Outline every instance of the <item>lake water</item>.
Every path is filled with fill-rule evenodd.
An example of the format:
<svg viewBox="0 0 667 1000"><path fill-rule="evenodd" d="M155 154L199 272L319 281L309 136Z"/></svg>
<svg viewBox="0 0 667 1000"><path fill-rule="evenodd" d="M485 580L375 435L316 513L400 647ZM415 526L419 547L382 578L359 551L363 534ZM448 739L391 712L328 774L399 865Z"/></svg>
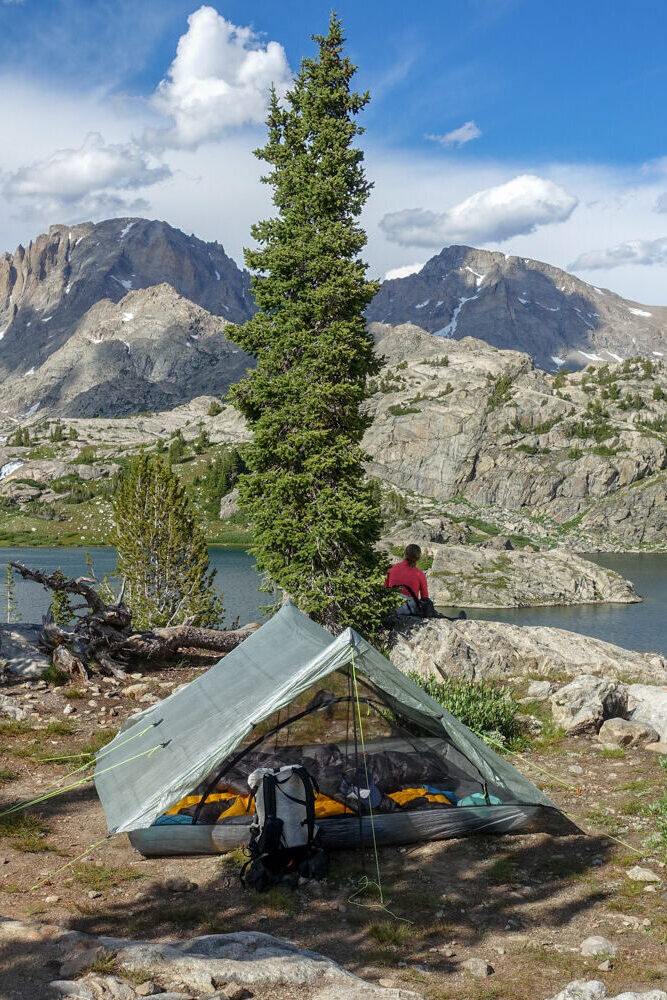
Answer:
<svg viewBox="0 0 667 1000"><path fill-rule="evenodd" d="M261 607L271 604L271 594L260 592L261 577L255 568L255 559L245 549L210 546L209 553L211 566L217 570L215 581L217 586L223 593L227 625L238 617L241 624L262 619ZM90 552L98 580L115 569L116 553L111 547L80 548L76 547L18 547L14 548L0 548L0 621L6 621L5 579L6 564L10 561L18 561L30 568L52 572L59 567L68 578L89 574L86 564L86 553ZM40 622L50 603L50 594L40 585L30 581L25 581L15 573L15 594L18 605L18 619L28 622Z"/></svg>
<svg viewBox="0 0 667 1000"><path fill-rule="evenodd" d="M667 656L667 554L606 554L591 554L588 558L619 573L633 582L637 593L645 599L642 603L630 605L603 604L562 607L499 609L465 609L469 617L528 625L546 625L594 636L627 648L648 652L653 650ZM256 570L254 558L243 549L212 546L209 551L212 566L217 570L216 583L223 592L228 624L238 615L241 623L262 619L261 607L271 603L271 595L259 591L261 578ZM86 550L91 552L98 578L114 569L115 554L112 548L0 548L0 621L6 620L4 597L5 564L12 559L31 567L52 571L59 567L68 576L86 575ZM39 622L49 605L50 597L41 586L16 578L15 591L21 620Z"/></svg>
<svg viewBox="0 0 667 1000"><path fill-rule="evenodd" d="M560 628L596 637L623 647L643 652L657 652L667 655L667 553L624 554L608 553L584 554L588 559L615 571L632 582L638 595L645 599L640 603L627 605L610 604L501 609L464 609L470 618L508 622L521 625L539 625ZM453 613L451 609L444 613Z"/></svg>

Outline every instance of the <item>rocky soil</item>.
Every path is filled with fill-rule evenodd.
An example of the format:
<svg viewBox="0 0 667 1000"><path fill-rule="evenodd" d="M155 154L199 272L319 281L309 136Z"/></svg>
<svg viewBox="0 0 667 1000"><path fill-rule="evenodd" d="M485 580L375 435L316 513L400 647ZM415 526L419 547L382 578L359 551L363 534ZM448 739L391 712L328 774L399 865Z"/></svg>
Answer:
<svg viewBox="0 0 667 1000"><path fill-rule="evenodd" d="M381 850L379 863L388 911L356 904L374 902L373 896L352 899L357 879L373 860L354 853L335 854L328 881L256 895L242 889L237 878L242 856L141 859L123 836L107 839L103 814L93 790L87 785L33 808L19 824L0 819L0 915L0 965L6 1000L63 995L121 1000L162 992L163 1000L244 997L266 1000L361 1000L367 997L479 1000L491 997L518 1000L552 997L571 982L604 984L572 987L559 1000L602 1000L628 990L644 993L666 986L666 856L649 806L665 789L661 757L643 743L613 746L592 732L569 736L544 725L533 746L513 760L586 832L565 837L536 834L471 838ZM0 802L9 804L73 779L64 757L104 743L125 717L199 672L182 668L149 672L122 682L108 680L82 691L72 686L54 689L39 681L13 680L2 689L26 716L0 724ZM526 677L512 687L536 718L551 705L537 668L537 692ZM90 854L59 870L102 839Z"/></svg>
<svg viewBox="0 0 667 1000"><path fill-rule="evenodd" d="M532 356L539 366L552 372L565 365L584 367L593 360L612 362L639 354L652 358L667 352L667 307L648 307L626 300L607 289L600 289L546 263L463 246L449 246L427 262L416 274L384 282L367 312L368 320L395 325L413 323L446 339L458 340L472 335L500 348L524 351Z"/></svg>

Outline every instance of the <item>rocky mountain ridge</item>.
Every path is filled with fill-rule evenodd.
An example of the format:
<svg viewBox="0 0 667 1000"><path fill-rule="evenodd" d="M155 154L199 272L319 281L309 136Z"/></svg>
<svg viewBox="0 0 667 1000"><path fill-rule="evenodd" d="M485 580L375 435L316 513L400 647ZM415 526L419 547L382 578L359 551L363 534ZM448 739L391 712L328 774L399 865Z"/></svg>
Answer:
<svg viewBox="0 0 667 1000"><path fill-rule="evenodd" d="M0 255L0 387L3 410L16 418L35 410L72 415L115 415L182 403L203 391L224 392L250 361L247 357L232 359L232 350L222 331L227 323L245 322L254 310L247 272L240 270L218 243L205 243L162 222L121 218L69 227L58 225L14 253ZM196 341L203 330L207 337L205 354L193 365L188 355L201 353ZM127 343L143 344L136 357L127 358ZM91 391L98 396L93 402L84 395Z"/></svg>
<svg viewBox="0 0 667 1000"><path fill-rule="evenodd" d="M55 225L28 245L0 256L0 373L1 411L16 420L32 413L71 416L116 416L183 404L201 393L223 394L253 360L233 348L222 331L227 322L242 323L254 313L248 273L238 268L218 243L205 243L162 222L135 218L124 218L71 226ZM590 285L548 264L455 245L446 248L412 276L385 282L367 312L368 320L401 324L407 321L450 341L472 335L502 349L522 350L548 371L640 355L657 359L667 352L667 307L645 307ZM205 328L205 342L196 343Z"/></svg>
<svg viewBox="0 0 667 1000"><path fill-rule="evenodd" d="M532 356L537 366L553 372L565 366L582 369L591 361L606 362L621 361L631 356L661 357L667 354L667 306L647 306L627 300L607 289L597 288L558 268L539 261L462 246L448 246L428 261L415 275L385 281L367 311L367 320L395 325L411 323L440 337L459 340L471 335L501 349L519 350Z"/></svg>

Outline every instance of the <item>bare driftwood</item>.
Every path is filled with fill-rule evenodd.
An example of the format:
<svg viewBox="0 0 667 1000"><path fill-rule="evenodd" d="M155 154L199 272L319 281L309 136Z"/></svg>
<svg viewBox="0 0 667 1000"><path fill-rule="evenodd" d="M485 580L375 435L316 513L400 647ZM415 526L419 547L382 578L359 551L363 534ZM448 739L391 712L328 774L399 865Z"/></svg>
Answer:
<svg viewBox="0 0 667 1000"><path fill-rule="evenodd" d="M124 677L128 660L149 658L167 660L195 654L199 649L227 654L260 626L256 622L233 631L200 628L187 624L141 632L132 630L131 611L123 602L124 586L115 604L107 605L94 587L95 581L87 576L73 579L32 569L13 561L11 565L24 578L40 583L47 589L81 596L86 603L75 610L87 609L87 615L77 617L73 629L64 629L57 625L51 613L43 618L42 644L52 652L52 662L74 678L85 680L96 670L115 677Z"/></svg>

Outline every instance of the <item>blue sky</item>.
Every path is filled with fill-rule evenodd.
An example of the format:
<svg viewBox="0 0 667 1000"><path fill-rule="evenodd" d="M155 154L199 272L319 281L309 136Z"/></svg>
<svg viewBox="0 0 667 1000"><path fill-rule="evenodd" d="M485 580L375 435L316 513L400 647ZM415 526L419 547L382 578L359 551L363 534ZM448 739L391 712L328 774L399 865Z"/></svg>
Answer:
<svg viewBox="0 0 667 1000"><path fill-rule="evenodd" d="M345 2L336 5L344 21L350 54L359 65L358 85L370 88L374 100L363 117L368 170L377 185L365 218L369 234L368 258L374 274L420 264L448 242L463 242L547 260L640 301L667 303L667 61L664 57L667 5L656 0L585 0L453 0ZM134 214L160 217L207 239L218 238L239 262L250 224L270 208L250 151L262 138L262 104L269 77L285 87L303 55L312 53L311 33L325 29L331 5L310 0L213 3L208 6L174 0L0 0L0 121L5 139L0 157L0 248L11 249L55 222ZM247 85L248 53L257 56L256 77ZM242 64L243 84L233 75Z"/></svg>

